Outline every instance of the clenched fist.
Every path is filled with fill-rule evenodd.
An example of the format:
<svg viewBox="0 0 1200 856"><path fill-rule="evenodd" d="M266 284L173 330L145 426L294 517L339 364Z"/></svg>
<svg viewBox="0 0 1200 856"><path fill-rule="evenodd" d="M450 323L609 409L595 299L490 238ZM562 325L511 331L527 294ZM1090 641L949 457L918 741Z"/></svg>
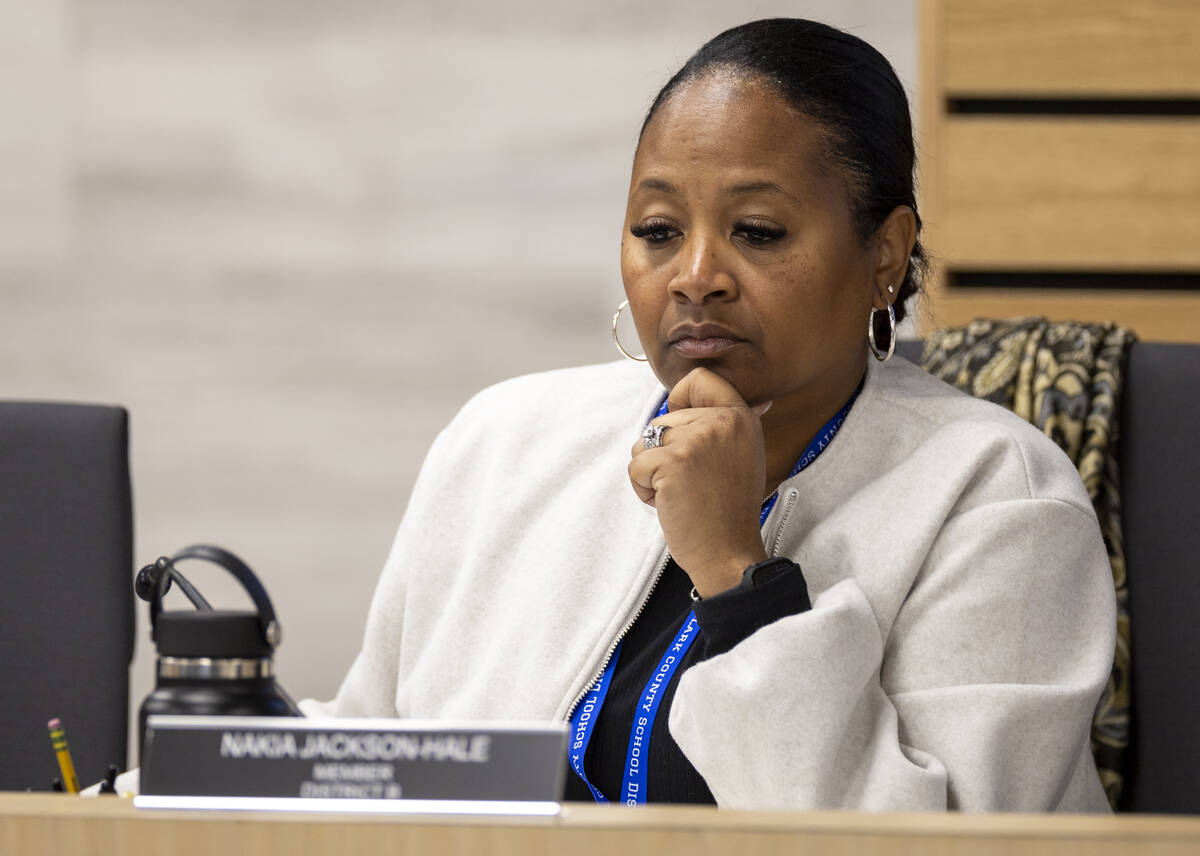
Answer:
<svg viewBox="0 0 1200 856"><path fill-rule="evenodd" d="M641 500L656 508L670 554L689 575L701 597L710 597L738 584L746 567L767 558L758 521L766 487L762 415L771 406L769 401L750 408L732 385L707 368L696 368L679 381L668 396L669 413L653 420L651 424L665 426L661 447L646 449L640 439L634 445L628 471L632 485Z"/></svg>

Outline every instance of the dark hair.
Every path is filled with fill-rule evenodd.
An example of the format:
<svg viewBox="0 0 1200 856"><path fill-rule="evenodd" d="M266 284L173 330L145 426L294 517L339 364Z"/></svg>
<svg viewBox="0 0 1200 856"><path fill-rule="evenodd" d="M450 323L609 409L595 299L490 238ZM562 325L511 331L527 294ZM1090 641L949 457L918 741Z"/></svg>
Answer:
<svg viewBox="0 0 1200 856"><path fill-rule="evenodd" d="M888 60L863 40L822 23L799 19L777 18L756 21L724 31L700 48L662 88L646 115L640 134L661 107L681 85L716 71L727 71L760 79L774 89L792 108L816 121L824 129L829 147L827 155L846 178L851 198L852 212L862 242L868 242L896 206L906 205L914 211L919 235L921 224L914 193L914 146L908 102L903 88ZM915 242L895 304L897 320L905 317L904 302L919 291L927 261L920 239Z"/></svg>

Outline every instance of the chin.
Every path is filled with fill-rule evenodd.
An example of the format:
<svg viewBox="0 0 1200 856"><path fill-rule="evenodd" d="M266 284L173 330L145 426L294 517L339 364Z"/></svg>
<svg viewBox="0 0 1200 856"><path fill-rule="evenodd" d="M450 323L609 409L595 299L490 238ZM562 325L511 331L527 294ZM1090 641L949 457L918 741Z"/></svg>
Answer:
<svg viewBox="0 0 1200 856"><path fill-rule="evenodd" d="M710 370L732 385L746 403L752 405L768 398L763 392L754 371L747 367L738 367L721 358L707 359L683 359L672 353L651 360L651 368L662 384L670 391L688 374L699 367Z"/></svg>

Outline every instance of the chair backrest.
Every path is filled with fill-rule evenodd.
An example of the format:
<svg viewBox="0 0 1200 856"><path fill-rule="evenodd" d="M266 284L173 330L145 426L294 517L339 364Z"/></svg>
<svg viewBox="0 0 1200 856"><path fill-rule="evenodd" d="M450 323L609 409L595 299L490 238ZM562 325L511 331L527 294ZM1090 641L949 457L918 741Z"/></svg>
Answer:
<svg viewBox="0 0 1200 856"><path fill-rule="evenodd" d="M1132 811L1200 813L1200 551L1196 545L1200 530L1200 344L1135 343L1131 348L1123 403L1120 446L1122 519L1129 581L1132 673L1131 743L1127 771L1127 795L1122 807Z"/></svg>
<svg viewBox="0 0 1200 856"><path fill-rule="evenodd" d="M0 401L0 761L0 790L48 790L58 770L45 725L50 718L62 719L81 785L101 779L109 762L124 767L126 759L129 666L133 651L134 611L132 592L132 513L126 411L117 407Z"/></svg>
<svg viewBox="0 0 1200 856"><path fill-rule="evenodd" d="M1131 741L1126 761L1121 809L1142 812L1200 813L1200 549L1196 546L1200 530L1200 345L1137 342L1131 347L1125 377L1118 458L1121 474L1121 515L1130 598L1131 658ZM898 342L897 353L919 364L922 342Z"/></svg>

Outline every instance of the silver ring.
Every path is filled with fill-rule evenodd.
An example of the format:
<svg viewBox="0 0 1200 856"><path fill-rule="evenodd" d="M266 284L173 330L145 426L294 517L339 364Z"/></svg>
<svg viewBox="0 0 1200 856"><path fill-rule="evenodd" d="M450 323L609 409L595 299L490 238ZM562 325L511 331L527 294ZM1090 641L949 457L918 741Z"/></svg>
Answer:
<svg viewBox="0 0 1200 856"><path fill-rule="evenodd" d="M640 435L645 449L660 448L663 444L663 435L669 426L648 424L643 429Z"/></svg>

